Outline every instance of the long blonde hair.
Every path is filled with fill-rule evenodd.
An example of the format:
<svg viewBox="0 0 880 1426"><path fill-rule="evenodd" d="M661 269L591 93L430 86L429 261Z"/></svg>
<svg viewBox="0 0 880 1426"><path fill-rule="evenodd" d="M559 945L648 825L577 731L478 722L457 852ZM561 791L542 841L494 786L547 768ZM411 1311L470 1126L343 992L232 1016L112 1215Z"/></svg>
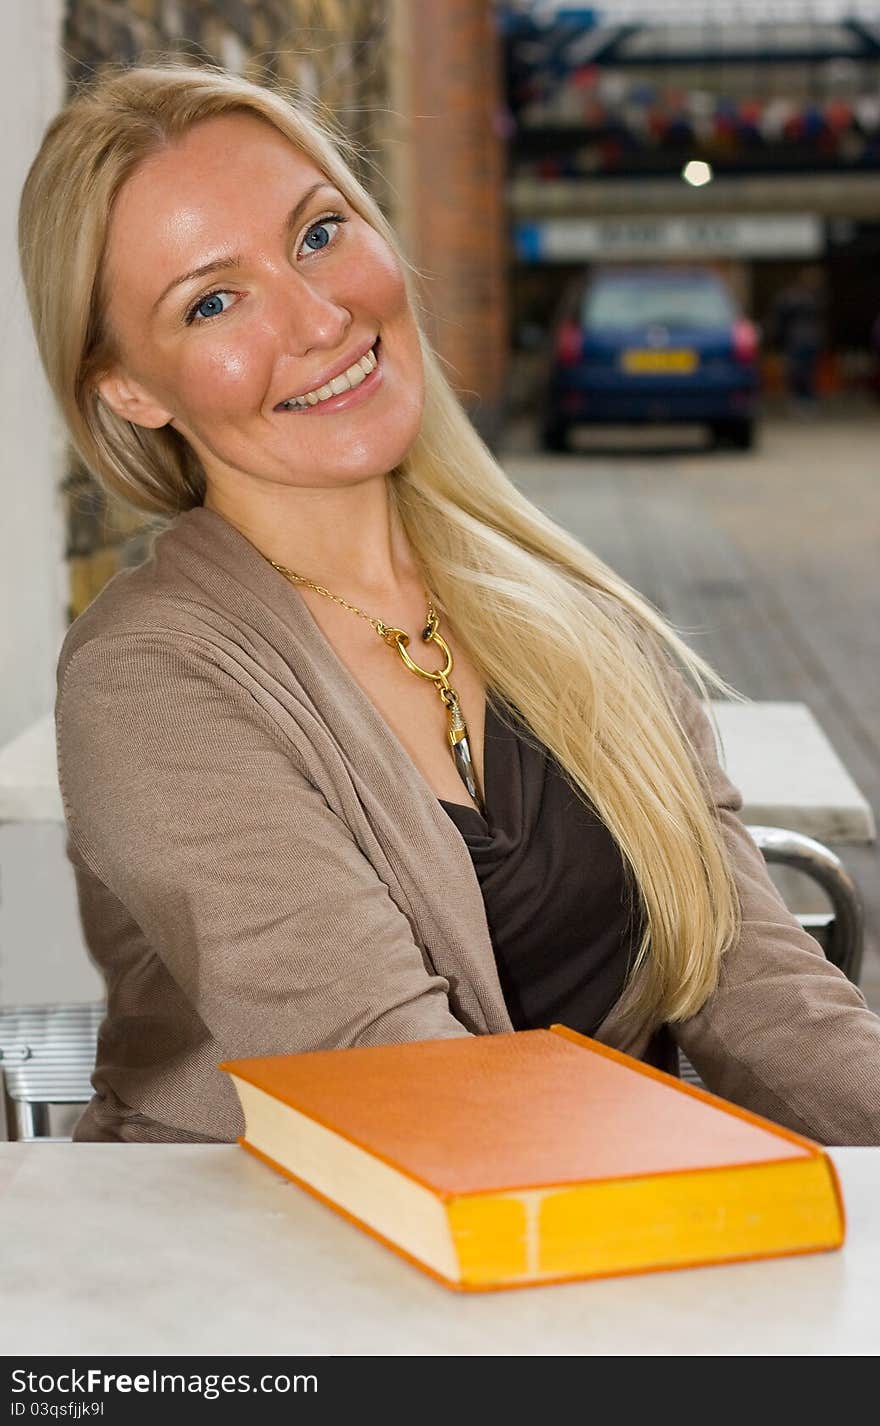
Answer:
<svg viewBox="0 0 880 1426"><path fill-rule="evenodd" d="M739 901L715 810L706 795L702 769L670 700L662 669L677 660L705 697L707 686L738 696L645 599L516 489L477 434L449 384L419 320L426 384L423 420L416 442L388 478L389 493L409 539L461 648L487 684L520 714L529 732L552 752L577 794L591 803L619 846L631 895L637 897L643 933L629 972L645 971L630 1011L633 1023L656 1025L695 1014L717 984L721 956L740 933ZM94 381L114 358L101 283L111 210L121 187L143 159L176 140L197 120L235 111L250 112L271 124L318 167L392 247L403 267L414 315L422 311L411 267L379 207L352 172L354 152L342 135L289 93L261 86L218 68L164 60L151 66L107 70L53 119L24 184L19 217L19 248L24 281L41 358L76 451L101 485L138 510L169 517L203 502L205 475L193 451L172 427L146 430L115 416L96 396Z"/></svg>

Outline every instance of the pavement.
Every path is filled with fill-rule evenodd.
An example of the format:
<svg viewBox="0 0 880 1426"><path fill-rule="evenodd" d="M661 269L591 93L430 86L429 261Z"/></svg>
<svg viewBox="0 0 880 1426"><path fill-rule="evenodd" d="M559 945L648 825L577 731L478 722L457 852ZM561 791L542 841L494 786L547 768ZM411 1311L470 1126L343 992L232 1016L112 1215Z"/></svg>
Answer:
<svg viewBox="0 0 880 1426"><path fill-rule="evenodd" d="M604 431L581 428L575 453L557 456L535 450L534 422L525 415L510 424L498 455L511 478L537 505L571 531L656 605L693 647L736 687L753 699L803 702L808 706L878 819L880 814L880 406L852 402L803 417L779 410L766 415L754 453L708 450L701 430ZM866 914L866 948L860 985L872 1010L880 1014L880 844L834 847L859 885Z"/></svg>

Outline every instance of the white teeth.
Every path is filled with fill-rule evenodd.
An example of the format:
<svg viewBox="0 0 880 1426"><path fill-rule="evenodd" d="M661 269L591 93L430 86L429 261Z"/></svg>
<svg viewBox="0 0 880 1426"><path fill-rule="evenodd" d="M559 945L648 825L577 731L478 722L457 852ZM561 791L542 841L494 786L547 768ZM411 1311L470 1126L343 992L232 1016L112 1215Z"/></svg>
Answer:
<svg viewBox="0 0 880 1426"><path fill-rule="evenodd" d="M333 395L340 394L359 385L377 366L377 358L374 351L370 351L344 373L318 389L290 399L282 403L283 407L300 409L318 404Z"/></svg>

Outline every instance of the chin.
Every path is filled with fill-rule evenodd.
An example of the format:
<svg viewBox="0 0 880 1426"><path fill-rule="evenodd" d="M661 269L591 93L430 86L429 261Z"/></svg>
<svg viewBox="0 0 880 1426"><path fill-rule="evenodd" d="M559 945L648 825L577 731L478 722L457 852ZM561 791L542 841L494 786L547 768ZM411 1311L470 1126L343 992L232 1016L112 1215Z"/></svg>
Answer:
<svg viewBox="0 0 880 1426"><path fill-rule="evenodd" d="M402 462L417 440L421 426L421 419L408 424L406 429L398 429L381 439L352 440L339 454L338 458L330 458L328 473L347 475L353 479L373 477L390 472Z"/></svg>

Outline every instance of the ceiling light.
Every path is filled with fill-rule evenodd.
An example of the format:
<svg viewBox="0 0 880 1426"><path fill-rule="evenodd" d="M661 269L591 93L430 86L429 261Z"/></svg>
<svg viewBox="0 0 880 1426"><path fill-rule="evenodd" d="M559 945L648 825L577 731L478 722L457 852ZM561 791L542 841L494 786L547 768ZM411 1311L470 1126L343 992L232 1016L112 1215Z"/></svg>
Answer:
<svg viewBox="0 0 880 1426"><path fill-rule="evenodd" d="M690 186L699 187L710 182L713 178L713 170L709 163L699 160L691 160L684 166L681 176Z"/></svg>

